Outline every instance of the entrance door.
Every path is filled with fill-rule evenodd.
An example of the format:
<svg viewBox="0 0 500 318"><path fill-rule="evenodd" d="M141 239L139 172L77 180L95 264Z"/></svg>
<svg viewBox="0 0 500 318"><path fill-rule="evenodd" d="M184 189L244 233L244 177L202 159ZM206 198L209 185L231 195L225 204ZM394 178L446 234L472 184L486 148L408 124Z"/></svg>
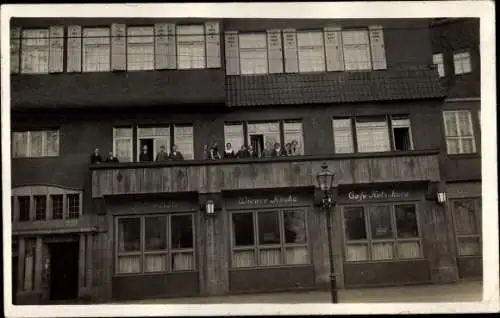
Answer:
<svg viewBox="0 0 500 318"><path fill-rule="evenodd" d="M79 246L78 242L65 242L63 243L53 243L49 245L50 255L51 255L50 278L50 300L65 300L76 299L78 295L78 279L79 257Z"/></svg>

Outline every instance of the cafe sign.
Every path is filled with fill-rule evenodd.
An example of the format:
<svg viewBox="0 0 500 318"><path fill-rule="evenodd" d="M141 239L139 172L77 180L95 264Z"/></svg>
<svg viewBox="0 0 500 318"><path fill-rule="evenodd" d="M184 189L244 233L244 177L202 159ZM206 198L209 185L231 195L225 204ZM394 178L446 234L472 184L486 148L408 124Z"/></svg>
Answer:
<svg viewBox="0 0 500 318"><path fill-rule="evenodd" d="M287 196L275 196L268 198L251 198L247 196L243 196L238 198L238 204L241 205L276 205L291 204L298 203L299 201L298 197L294 195L291 194Z"/></svg>
<svg viewBox="0 0 500 318"><path fill-rule="evenodd" d="M407 191L387 190L373 190L369 191L351 191L347 193L347 197L349 201L354 201L358 202L362 201L379 200L405 200L410 198L410 193Z"/></svg>

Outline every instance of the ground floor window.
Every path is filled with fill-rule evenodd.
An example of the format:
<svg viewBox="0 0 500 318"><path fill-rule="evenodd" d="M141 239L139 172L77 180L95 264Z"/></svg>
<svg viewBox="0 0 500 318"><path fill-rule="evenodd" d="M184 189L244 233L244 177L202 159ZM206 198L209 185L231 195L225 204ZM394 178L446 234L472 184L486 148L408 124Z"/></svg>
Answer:
<svg viewBox="0 0 500 318"><path fill-rule="evenodd" d="M282 210L270 210L235 212L231 213L232 237L232 267L239 268L265 266L291 265L306 264L310 263L309 251L307 241L307 229L306 214L305 210L299 209L284 209Z"/></svg>
<svg viewBox="0 0 500 318"><path fill-rule="evenodd" d="M116 257L116 266L115 270L116 274L150 273L184 271L195 270L194 245L194 221L193 214L189 213L182 214L158 215L141 216L121 217L116 218L115 227L115 231L117 236Z"/></svg>
<svg viewBox="0 0 500 318"><path fill-rule="evenodd" d="M361 206L348 206L344 207L343 211L345 238L345 260L349 262L366 261L393 260L415 259L423 257L421 232L419 226L417 208L415 204L410 203L400 204L381 204Z"/></svg>
<svg viewBox="0 0 500 318"><path fill-rule="evenodd" d="M481 255L481 226L480 218L482 207L480 198L470 198L468 199L464 199L450 200L455 227L458 253L459 256L477 256Z"/></svg>

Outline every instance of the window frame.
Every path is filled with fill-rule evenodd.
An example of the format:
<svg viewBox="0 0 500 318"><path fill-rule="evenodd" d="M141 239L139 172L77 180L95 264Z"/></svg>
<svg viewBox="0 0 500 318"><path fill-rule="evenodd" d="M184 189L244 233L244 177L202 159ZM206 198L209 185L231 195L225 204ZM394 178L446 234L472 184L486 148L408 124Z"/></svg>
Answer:
<svg viewBox="0 0 500 318"><path fill-rule="evenodd" d="M439 53L439 52L433 54L432 59L433 64L436 65L439 77L440 78L446 77L446 69L444 61L444 53Z"/></svg>
<svg viewBox="0 0 500 318"><path fill-rule="evenodd" d="M156 39L157 35L155 33L155 29L154 25L126 25L126 70L132 72L138 72L151 71L156 70L155 66L156 60ZM145 45L147 43L130 43L128 38L133 38L134 36L129 35L129 29L143 29L145 28L151 28L152 32L152 35L144 36L136 36L139 37L152 37L152 42L147 44L151 46L152 52L152 63L151 68L147 68L131 69L129 63L129 45L132 44L132 45L137 44Z"/></svg>
<svg viewBox="0 0 500 318"><path fill-rule="evenodd" d="M453 52L453 56L454 74L457 75L466 75L472 73L472 58L470 50L458 50L460 51ZM465 64L466 66L468 62L468 70L466 70Z"/></svg>
<svg viewBox="0 0 500 318"><path fill-rule="evenodd" d="M131 126L114 126L113 128L112 135L113 145L112 152L113 150L113 155L119 159L117 155L117 146L116 142L119 141L129 141L130 145L129 146L129 151L130 153L128 162L134 162L134 129L137 127ZM120 137L116 137L116 133L118 129L129 129L130 131L130 136Z"/></svg>
<svg viewBox="0 0 500 318"><path fill-rule="evenodd" d="M349 204L343 205L341 210L343 246L343 262L351 264L382 262L398 262L420 260L425 259L425 252L423 244L423 236L421 218L419 211L420 203L419 201L411 200L413 201L389 202L378 202L363 204ZM392 238L382 239L372 239L371 221L369 215L369 208L375 206L385 206L389 207L390 221L392 233ZM408 238L399 238L398 236L396 212L396 206L403 206L406 205L411 205L414 207L418 233L418 237ZM347 240L345 220L346 210L350 208L362 208L365 225L366 240ZM393 258L389 259L373 260L372 253L373 244L382 243L388 243L392 243ZM418 242L420 254L420 257L416 258L401 258L399 255L399 246L400 242ZM364 260L347 260L347 248L354 245L362 245L367 247L367 253L368 259Z"/></svg>
<svg viewBox="0 0 500 318"><path fill-rule="evenodd" d="M12 141L14 141L14 134L26 134L26 145L23 146L24 150L25 156L15 156L14 148L15 146L14 142L11 142L11 155L12 159L31 158L50 158L59 157L61 152L61 130L58 128L51 129L50 127L46 129L26 130L12 130L11 137ZM41 145L42 153L40 156L36 156L32 155L32 132L40 132L42 135ZM49 155L48 146L48 134L52 132L56 132L57 136L57 150L56 154Z"/></svg>
<svg viewBox="0 0 500 318"><path fill-rule="evenodd" d="M23 193L21 194L17 194L13 193L11 196L13 203L12 218L13 222L26 222L41 221L64 220L75 220L81 218L83 215L83 195L81 191L64 190L60 192L34 192L28 195ZM29 198L29 218L26 220L21 220L19 198L23 197ZM41 219L37 218L36 201L35 197L40 196L45 197L45 218ZM62 196L62 214L60 218L55 218L53 214L54 207L52 198L56 196ZM69 212L69 196L71 195L78 196L78 214L74 214L75 217L70 217Z"/></svg>
<svg viewBox="0 0 500 318"><path fill-rule="evenodd" d="M327 72L327 64L326 50L325 39L325 31L322 29L303 29L301 30L296 30L296 39L297 53L298 69L298 73L305 74L312 74L323 73ZM323 65L322 69L318 71L314 71L310 70L304 71L301 70L301 57L300 53L301 47L299 39L299 33L321 33L321 45L318 44L310 46L302 46L313 49L321 46L321 50L323 61ZM284 45L282 42L282 50L284 53ZM284 61L285 63L285 58Z"/></svg>
<svg viewBox="0 0 500 318"><path fill-rule="evenodd" d="M472 111L467 109L456 109L454 110L443 110L442 112L444 135L446 146L447 155L455 156L464 155L477 154L476 135L474 129L474 123L472 117ZM459 113L467 113L469 128L470 126L471 135L461 135L460 129L461 125L459 118ZM457 131L457 136L448 136L447 132L448 130L448 125L446 122L446 118L447 114L452 114L455 118L455 127ZM450 150L448 146L448 140L458 140L458 152L454 153L450 153ZM463 139L467 140L468 139L472 140L472 152L463 152Z"/></svg>
<svg viewBox="0 0 500 318"><path fill-rule="evenodd" d="M268 38L267 34L264 30L263 32L246 32L238 33L238 51L239 61L240 75L242 76L261 75L265 75L269 74L269 66L270 62L269 57ZM256 52L265 51L265 68L266 68L265 72L259 73L254 72L246 73L243 72L241 53L243 51L247 51ZM251 48L246 48L242 49L241 46L242 41L241 40L241 36L245 36L248 35L262 35L264 38L264 47L259 49Z"/></svg>
<svg viewBox="0 0 500 318"><path fill-rule="evenodd" d="M196 213L193 211L188 211L184 212L162 213L135 214L133 215L115 215L113 218L113 236L115 240L113 251L113 277L121 277L143 275L160 275L193 272L199 271L197 255L196 230ZM119 252L119 220L123 219L139 219L140 225L140 232L139 251L127 252ZM146 250L146 217L166 217L166 238L167 248L160 250ZM171 238L172 232L172 216L186 216L188 214L191 218L192 240L193 244L193 248L172 248L172 242ZM145 271L145 260L147 255L157 255L160 254L166 254L168 258L166 270L160 271ZM119 256L136 256L140 256L140 271L132 273L126 272L119 272ZM172 265L173 255L181 253L191 253L193 261L193 268L189 270L173 270Z"/></svg>
<svg viewBox="0 0 500 318"><path fill-rule="evenodd" d="M159 150L160 149L156 149L155 142L154 140L163 138L157 138L160 137L156 135L148 136L139 136L139 129L144 128L144 129L151 128L155 129L158 128L164 128L169 130L169 149L166 149L166 153L170 155L172 146L176 145L176 128L180 128L187 127L192 130L191 142L192 148L192 159L187 159L185 153L179 149L185 160L195 160L195 153L194 134L195 127L193 123L174 122L174 123L143 124L136 124L132 126L126 126L127 129L131 127L132 131L132 152L135 146L136 151L135 158L136 158L135 162L140 163L139 158L141 151L140 143L141 139L153 139L153 163ZM132 153L132 159L130 162L134 162L134 154ZM113 149L113 153L116 157L115 149Z"/></svg>
<svg viewBox="0 0 500 318"><path fill-rule="evenodd" d="M22 74L34 75L41 74L49 74L50 60L50 28L46 27L35 27L31 28L21 29L20 53L19 51L20 58L19 73ZM23 60L24 60L25 48L28 46L34 47L36 51L42 50L41 47L46 50L47 57L46 68L46 72L44 63L44 71L35 71L29 72L25 71ZM39 45L41 44L33 45L28 45L24 42L29 39L39 39L37 38L32 38L28 36L25 36L25 32L31 32L29 31L36 32L41 32L43 31L47 33L47 45Z"/></svg>
<svg viewBox="0 0 500 318"><path fill-rule="evenodd" d="M205 24L194 23L192 24L182 24L176 25L175 30L175 38L176 70L188 70L207 69L207 45L206 38L207 32ZM204 52L203 57L203 66L194 68L192 67L180 67L180 61L179 46L180 48L179 41L179 28L187 27L191 27L194 26L203 27L203 48ZM183 36L194 35L192 34L187 34ZM198 36L202 36L201 34ZM196 35L198 34L193 34Z"/></svg>
<svg viewBox="0 0 500 318"><path fill-rule="evenodd" d="M342 53L344 68L345 72L364 72L373 70L373 66L372 55L373 55L370 38L370 30L367 28L345 28L341 30L342 46ZM350 69L347 67L348 63L346 60L346 56L344 38L344 32L361 32L366 33L367 39L367 44L350 44L346 45L349 46L365 45L368 49L368 61L369 67L364 69L356 68ZM387 53L385 53L385 57L387 60Z"/></svg>
<svg viewBox="0 0 500 318"><path fill-rule="evenodd" d="M312 264L311 243L309 232L308 211L307 207L280 207L278 208L262 208L235 210L228 211L230 240L230 258L229 265L231 270L240 270L273 268L282 267L305 266ZM274 212L278 213L278 217L280 236L280 244L260 244L259 232L258 213ZM245 246L235 246L233 216L239 214L252 214L254 244ZM286 243L285 232L285 227L284 216L285 212L298 212L303 214L305 243ZM286 264L286 248L306 247L307 253L307 262L302 264ZM236 267L233 262L235 251L253 251L255 262L253 266L248 266ZM274 265L260 265L260 250L274 250L279 248L280 252L280 264Z"/></svg>
<svg viewBox="0 0 500 318"><path fill-rule="evenodd" d="M81 69L82 73L99 73L103 72L104 73L112 71L112 40L111 27L108 25L103 25L99 26L88 26L82 27L81 34ZM109 49L107 69L103 70L93 71L95 70L87 70L87 65L85 57L85 51L86 45L90 45L85 43L85 39L87 39L90 37L85 36L85 30L91 29L106 29L108 35L99 38L108 38L108 44L89 44L95 46L102 46L106 45Z"/></svg>
<svg viewBox="0 0 500 318"><path fill-rule="evenodd" d="M450 210L452 215L453 223L454 238L455 240L457 257L462 258L473 258L482 257L483 253L482 250L483 246L482 237L482 226L481 221L482 205L482 201L481 197L464 197L462 198L450 198L449 202ZM457 213L454 207L454 202L469 201L469 200L473 201L474 207L475 234L459 234L457 230ZM460 238L471 239L478 239L479 247L479 253L475 255L461 255L460 250ZM478 210L479 205L481 208L481 212L480 210L478 214Z"/></svg>

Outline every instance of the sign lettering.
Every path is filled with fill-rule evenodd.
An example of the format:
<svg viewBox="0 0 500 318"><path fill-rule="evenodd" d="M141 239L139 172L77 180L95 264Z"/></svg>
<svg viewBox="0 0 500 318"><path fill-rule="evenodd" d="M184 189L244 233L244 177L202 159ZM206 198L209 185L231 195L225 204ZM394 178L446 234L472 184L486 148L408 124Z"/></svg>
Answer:
<svg viewBox="0 0 500 318"><path fill-rule="evenodd" d="M290 204L299 202L299 199L294 195L291 195L287 196L275 196L271 198L250 198L246 196L238 198L238 204L241 205L271 205Z"/></svg>
<svg viewBox="0 0 500 318"><path fill-rule="evenodd" d="M388 191L384 191L374 190L372 191L350 191L347 196L349 200L357 201L374 200L387 200L385 199L394 200L405 199L409 198L410 194L409 192L402 192L394 190Z"/></svg>

